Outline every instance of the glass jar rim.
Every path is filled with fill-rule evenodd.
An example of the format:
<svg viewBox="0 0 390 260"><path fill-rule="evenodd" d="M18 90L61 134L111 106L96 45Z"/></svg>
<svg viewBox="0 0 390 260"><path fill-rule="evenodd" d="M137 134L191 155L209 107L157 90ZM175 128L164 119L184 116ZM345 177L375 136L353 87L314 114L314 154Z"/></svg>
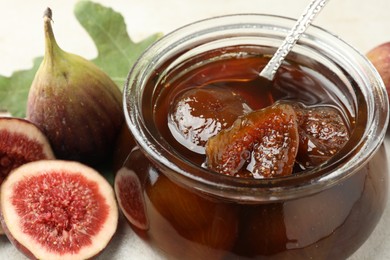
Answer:
<svg viewBox="0 0 390 260"><path fill-rule="evenodd" d="M228 197L235 199L250 201L264 201L284 199L314 193L331 186L354 173L372 157L383 141L386 131L389 118L388 109L389 104L385 87L378 73L365 56L337 36L320 27L313 25L306 32L303 37L314 44L321 44L323 51L332 52L337 46L339 54L346 55L353 60L352 66L359 69L365 86L358 86L367 88L369 114L365 131L359 143L359 151L347 162L334 169L326 174L314 174L321 171L316 168L304 175L269 179L245 179L228 176L213 174L204 169L196 169L197 174L193 174L192 170L194 166L181 162L149 132L143 120L141 100L143 87L147 81L147 71L152 71L166 54L175 48L181 48L190 40L206 36L219 30L237 29L254 30L259 26L263 29L286 34L296 20L286 17L264 14L234 14L209 18L186 25L166 35L151 46L143 53L131 69L124 87L124 109L127 124L141 150L172 180L210 195Z"/></svg>

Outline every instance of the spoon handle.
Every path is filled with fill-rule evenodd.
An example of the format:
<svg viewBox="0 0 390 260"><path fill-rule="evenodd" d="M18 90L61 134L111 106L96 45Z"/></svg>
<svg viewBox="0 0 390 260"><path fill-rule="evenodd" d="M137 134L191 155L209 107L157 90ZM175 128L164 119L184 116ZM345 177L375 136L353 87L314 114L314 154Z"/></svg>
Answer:
<svg viewBox="0 0 390 260"><path fill-rule="evenodd" d="M287 55L291 50L295 44L306 30L307 28L312 22L316 16L322 9L326 5L327 0L313 0L307 7L292 29L290 31L281 45L277 50L271 59L268 63L263 69L260 73L260 76L269 80L272 81L278 69Z"/></svg>

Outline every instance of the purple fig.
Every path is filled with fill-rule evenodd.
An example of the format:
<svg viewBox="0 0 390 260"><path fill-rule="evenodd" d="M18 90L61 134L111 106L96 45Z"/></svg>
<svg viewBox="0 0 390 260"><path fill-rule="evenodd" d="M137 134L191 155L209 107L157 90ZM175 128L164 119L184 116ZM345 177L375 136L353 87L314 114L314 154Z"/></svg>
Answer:
<svg viewBox="0 0 390 260"><path fill-rule="evenodd" d="M52 13L49 7L44 15L45 53L43 60L34 78L29 92L27 110L27 118L38 126L48 138L57 158L80 161L89 164L94 164L111 155L116 138L124 119L121 98L121 92L117 85L111 80L109 76L91 62L77 55L63 51L58 45L54 36L51 23Z"/></svg>
<svg viewBox="0 0 390 260"><path fill-rule="evenodd" d="M386 87L388 95L390 94L390 42L386 42L384 43L379 45L375 47L368 52L366 56L372 63L379 73Z"/></svg>

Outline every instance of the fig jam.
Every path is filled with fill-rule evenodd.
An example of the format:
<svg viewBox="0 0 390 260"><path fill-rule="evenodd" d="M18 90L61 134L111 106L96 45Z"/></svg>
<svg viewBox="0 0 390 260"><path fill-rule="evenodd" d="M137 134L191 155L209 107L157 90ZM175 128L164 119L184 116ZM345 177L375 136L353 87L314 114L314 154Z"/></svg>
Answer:
<svg viewBox="0 0 390 260"><path fill-rule="evenodd" d="M295 110L300 111L300 117L312 121L307 125L299 124L301 143L293 173L295 174L323 163L340 150L348 140L355 121L352 109L345 106L341 100L331 92L340 82L328 72L318 64L286 61L276 75L273 83L265 85L260 79L258 74L268 61L269 57L262 56L260 47L252 46L236 46L212 51L193 58L170 72L162 82L162 91L156 99L153 116L158 129L162 136L184 159L196 164L207 167L205 156L205 146L209 138L217 134L222 130L229 129L236 119L250 113L270 106L276 102L287 101L294 106ZM237 164L249 164L234 175L241 177L254 177L263 178L263 174L254 174L245 169L250 167L250 157L260 157L259 153L253 153L240 147L233 147L241 150L237 157L245 157L244 153L248 154L246 162ZM263 140L276 139L270 136L264 136ZM211 57L220 57L211 61L206 61ZM304 139L311 133L312 138ZM198 59L206 62L199 64ZM231 159L233 151L229 151ZM248 138L249 133L242 138ZM317 72L321 70L321 77ZM273 133L279 129L272 129ZM283 151L276 151L279 155ZM326 118L320 114L326 114ZM262 164L268 164L263 160Z"/></svg>
<svg viewBox="0 0 390 260"><path fill-rule="evenodd" d="M171 259L344 259L351 255L369 236L382 214L387 195L387 168L386 155L382 147L365 164L353 169L353 173L332 182L332 177L326 180L327 175L347 161L354 159L355 151L365 131L368 106L363 94L352 77L347 82L331 68L304 55L292 53L279 70L271 87L258 84L258 73L269 60L269 50L261 46L249 45L238 45L210 50L176 62L187 49L160 63L148 76L140 99L142 124L146 130L141 138L134 134L141 146L129 145L129 154L123 166L134 172L139 179L145 206L140 214L146 216L147 226L141 229L129 221L134 231L144 240L160 249ZM314 150L329 152L319 163L300 150L302 161L295 163L291 176L259 179L248 178L248 171L244 170L234 177L216 173L207 168L205 147L209 138L229 129L238 117L242 117L251 112L266 108L278 102L286 102L298 107L337 111L337 119L345 130L335 132L348 134L347 141L335 146L325 145L325 150L307 140L303 150L309 152ZM193 175L182 175L181 171L188 171ZM156 142L162 145L157 148L153 146ZM324 182L330 184L322 186L318 182ZM336 70L345 72L341 66Z"/></svg>

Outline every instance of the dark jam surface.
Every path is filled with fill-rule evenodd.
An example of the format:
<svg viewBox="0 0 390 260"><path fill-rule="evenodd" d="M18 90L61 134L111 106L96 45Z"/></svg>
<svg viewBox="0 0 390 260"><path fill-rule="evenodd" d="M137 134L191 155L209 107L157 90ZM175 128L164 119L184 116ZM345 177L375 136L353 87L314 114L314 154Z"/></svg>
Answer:
<svg viewBox="0 0 390 260"><path fill-rule="evenodd" d="M260 83L257 75L270 59L260 54L262 49L252 46L240 46L211 51L184 62L168 73L160 83L160 90L153 109L154 119L160 134L182 158L196 165L221 173L238 177L267 178L295 174L314 167L327 161L345 145L354 126L354 118L353 109L339 99L336 89L341 82L329 71L320 65L302 57L294 57L294 62L287 59L278 71L272 86L265 86ZM279 104L292 108L295 112L293 118L283 118L286 110L273 110L267 113L268 119L260 121L253 114ZM210 138L215 139L212 149L205 149ZM286 122L296 122L296 126L292 125L286 133ZM299 147L294 147L295 141L299 142ZM226 134L220 139L221 131ZM298 134L297 141L294 133ZM293 165L286 165L292 161ZM275 122L284 122L279 125Z"/></svg>

